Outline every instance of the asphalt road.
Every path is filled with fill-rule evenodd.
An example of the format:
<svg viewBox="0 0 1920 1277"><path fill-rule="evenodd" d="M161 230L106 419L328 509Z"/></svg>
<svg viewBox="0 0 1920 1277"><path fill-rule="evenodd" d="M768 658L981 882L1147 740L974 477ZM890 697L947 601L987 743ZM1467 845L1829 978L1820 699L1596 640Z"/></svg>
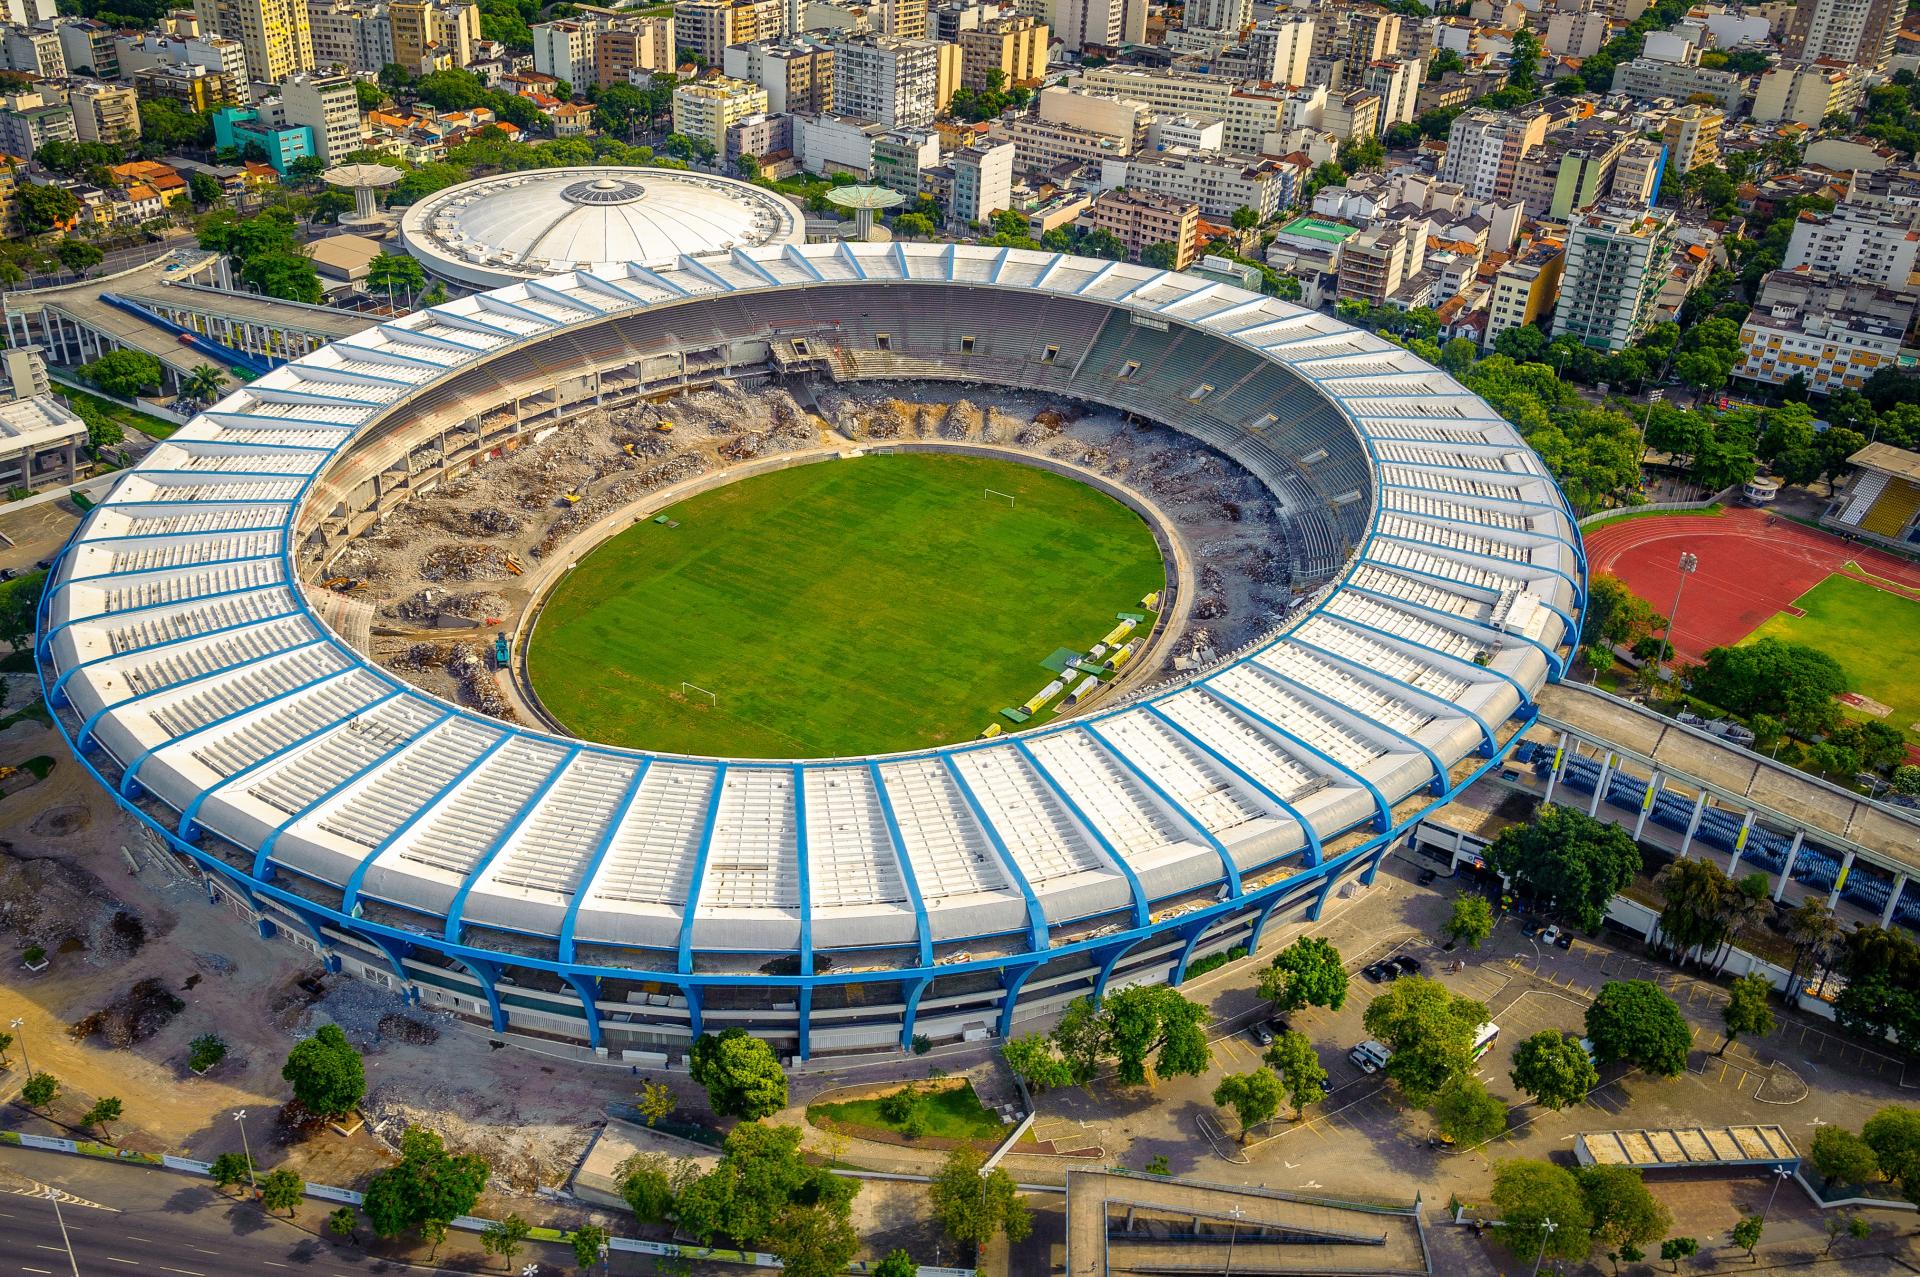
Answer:
<svg viewBox="0 0 1920 1277"><path fill-rule="evenodd" d="M310 1202L297 1224L266 1216L256 1205L221 1196L203 1181L176 1172L85 1160L68 1155L10 1148L0 1150L0 1277L269 1277L300 1272L316 1277L348 1277L368 1273L524 1273L532 1266L537 1277L573 1272L570 1252L529 1246L504 1270L499 1259L481 1255L472 1237L453 1233L442 1253L446 1266L415 1264L368 1254L360 1247L313 1235L325 1204ZM638 1272L638 1260L622 1256L613 1271Z"/></svg>

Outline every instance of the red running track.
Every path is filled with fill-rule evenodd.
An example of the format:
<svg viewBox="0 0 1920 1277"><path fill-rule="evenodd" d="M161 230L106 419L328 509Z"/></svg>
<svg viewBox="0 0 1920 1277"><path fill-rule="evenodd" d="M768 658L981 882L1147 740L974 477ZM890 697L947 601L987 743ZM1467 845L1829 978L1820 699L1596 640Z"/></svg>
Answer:
<svg viewBox="0 0 1920 1277"><path fill-rule="evenodd" d="M1885 553L1756 509L1730 508L1720 515L1646 516L1603 526L1585 537L1591 575L1616 575L1664 616L1672 607L1679 576L1678 563L1681 553L1694 553L1700 561L1682 596L1673 643L1679 655L1698 661L1708 648L1737 643L1822 580L1856 562L1866 572L1920 591L1920 567Z"/></svg>

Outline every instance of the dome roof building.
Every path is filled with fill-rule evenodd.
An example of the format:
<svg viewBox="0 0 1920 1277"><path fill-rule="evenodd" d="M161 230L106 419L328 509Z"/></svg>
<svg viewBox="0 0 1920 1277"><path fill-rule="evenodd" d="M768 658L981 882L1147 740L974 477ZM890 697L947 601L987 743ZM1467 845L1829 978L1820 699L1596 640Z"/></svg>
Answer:
<svg viewBox="0 0 1920 1277"><path fill-rule="evenodd" d="M735 249L804 243L804 217L797 205L773 191L729 178L672 169L625 167L574 167L502 174L452 186L411 205L402 219L401 234L407 250L433 273L470 287L489 288L560 273L631 262L652 268L673 265L682 257L730 253Z"/></svg>

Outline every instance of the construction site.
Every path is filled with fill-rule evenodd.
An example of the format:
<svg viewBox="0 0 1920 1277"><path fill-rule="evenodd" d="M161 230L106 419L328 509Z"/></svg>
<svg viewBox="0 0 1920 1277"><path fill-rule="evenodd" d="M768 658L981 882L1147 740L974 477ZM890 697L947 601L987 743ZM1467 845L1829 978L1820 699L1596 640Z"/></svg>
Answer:
<svg viewBox="0 0 1920 1277"><path fill-rule="evenodd" d="M950 446L977 446L1073 466L1123 485L1150 502L1178 536L1191 576L1187 607L1139 677L1143 681L1200 663L1245 643L1276 624L1297 595L1286 569L1285 535L1270 492L1240 465L1166 427L1055 397L936 382L831 387L803 401L784 386L751 388L727 383L628 408L588 411L481 455L467 468L419 489L316 568L321 606L336 629L396 674L424 689L496 717L525 720L530 713L498 675L528 608L537 603L539 568L582 553L581 535L614 516L642 517L688 488L754 462L924 441Z"/></svg>

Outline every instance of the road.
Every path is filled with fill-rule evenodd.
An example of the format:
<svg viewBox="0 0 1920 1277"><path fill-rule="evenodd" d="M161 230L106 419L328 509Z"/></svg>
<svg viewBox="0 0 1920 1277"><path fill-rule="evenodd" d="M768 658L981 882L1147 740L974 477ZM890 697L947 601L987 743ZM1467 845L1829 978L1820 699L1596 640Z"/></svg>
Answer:
<svg viewBox="0 0 1920 1277"><path fill-rule="evenodd" d="M257 1206L220 1195L207 1182L181 1173L113 1163L97 1163L63 1154L0 1148L0 1277L273 1277L274 1273L299 1271L318 1277L347 1277L364 1272L463 1273L503 1271L500 1260L482 1255L471 1235L451 1234L441 1254L447 1266L419 1264L316 1234L327 1204L309 1201L295 1222L267 1217ZM573 1271L569 1249L529 1246L511 1263L511 1272L533 1271L539 1277ZM624 1255L614 1261L613 1272L638 1272L645 1261ZM56 1214L55 1188L62 1193Z"/></svg>

